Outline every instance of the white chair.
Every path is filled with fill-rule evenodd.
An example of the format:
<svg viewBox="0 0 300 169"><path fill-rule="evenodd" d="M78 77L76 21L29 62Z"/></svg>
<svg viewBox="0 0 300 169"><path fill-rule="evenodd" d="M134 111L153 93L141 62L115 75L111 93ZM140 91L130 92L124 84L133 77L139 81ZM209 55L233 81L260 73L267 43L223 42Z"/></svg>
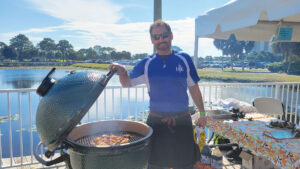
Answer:
<svg viewBox="0 0 300 169"><path fill-rule="evenodd" d="M265 97L260 97L262 98L255 98L253 102L253 106L256 108L259 113L273 115L278 115L280 116L284 115L284 107L282 102L278 99Z"/></svg>

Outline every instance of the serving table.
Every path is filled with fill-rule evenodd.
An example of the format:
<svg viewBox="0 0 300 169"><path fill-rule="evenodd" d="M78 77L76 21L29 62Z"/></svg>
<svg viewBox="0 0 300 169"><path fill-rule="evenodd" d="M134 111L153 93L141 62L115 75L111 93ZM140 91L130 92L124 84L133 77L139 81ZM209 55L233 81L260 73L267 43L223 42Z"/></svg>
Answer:
<svg viewBox="0 0 300 169"><path fill-rule="evenodd" d="M216 119L212 117L208 117L207 126L210 129L214 132L231 140L231 142L239 144L239 146L245 148L249 150L258 156L262 156L269 160L277 166L281 168L288 169L300 169L300 139L292 139L278 140L267 137L264 133L272 132L272 130L278 130L277 128L273 128L267 127L268 122L276 118L257 113L250 113L245 115L245 119L240 119L237 121L220 119Z"/></svg>

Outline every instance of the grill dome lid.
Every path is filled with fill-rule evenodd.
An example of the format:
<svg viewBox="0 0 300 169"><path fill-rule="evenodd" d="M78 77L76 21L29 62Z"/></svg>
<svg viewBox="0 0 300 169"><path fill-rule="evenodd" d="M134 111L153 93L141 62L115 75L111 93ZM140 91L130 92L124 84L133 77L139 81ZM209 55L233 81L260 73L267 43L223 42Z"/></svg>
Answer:
<svg viewBox="0 0 300 169"><path fill-rule="evenodd" d="M106 76L96 71L72 71L67 75L56 81L49 76L55 71L54 67L45 78L37 90L37 93L42 97L37 108L36 119L36 123L37 131L41 141L48 150L52 152L56 149L71 131L80 121L101 93L114 73L115 72L109 72Z"/></svg>

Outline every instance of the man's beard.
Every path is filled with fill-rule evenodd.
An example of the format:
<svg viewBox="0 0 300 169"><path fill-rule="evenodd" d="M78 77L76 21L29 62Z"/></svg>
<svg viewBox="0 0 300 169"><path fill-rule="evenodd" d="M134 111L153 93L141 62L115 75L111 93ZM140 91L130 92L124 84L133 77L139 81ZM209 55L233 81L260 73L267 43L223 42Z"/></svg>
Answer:
<svg viewBox="0 0 300 169"><path fill-rule="evenodd" d="M171 43L165 42L161 42L163 43L160 43L155 46L156 50L167 51L171 49ZM164 46L163 47L159 47L162 45L164 44Z"/></svg>

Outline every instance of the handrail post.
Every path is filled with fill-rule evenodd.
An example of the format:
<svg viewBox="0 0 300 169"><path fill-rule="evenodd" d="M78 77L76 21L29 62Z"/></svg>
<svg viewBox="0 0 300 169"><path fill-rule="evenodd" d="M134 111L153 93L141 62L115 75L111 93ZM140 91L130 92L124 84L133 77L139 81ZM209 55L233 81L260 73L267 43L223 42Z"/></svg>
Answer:
<svg viewBox="0 0 300 169"><path fill-rule="evenodd" d="M275 98L280 100L280 85L278 84L276 84L275 91Z"/></svg>

